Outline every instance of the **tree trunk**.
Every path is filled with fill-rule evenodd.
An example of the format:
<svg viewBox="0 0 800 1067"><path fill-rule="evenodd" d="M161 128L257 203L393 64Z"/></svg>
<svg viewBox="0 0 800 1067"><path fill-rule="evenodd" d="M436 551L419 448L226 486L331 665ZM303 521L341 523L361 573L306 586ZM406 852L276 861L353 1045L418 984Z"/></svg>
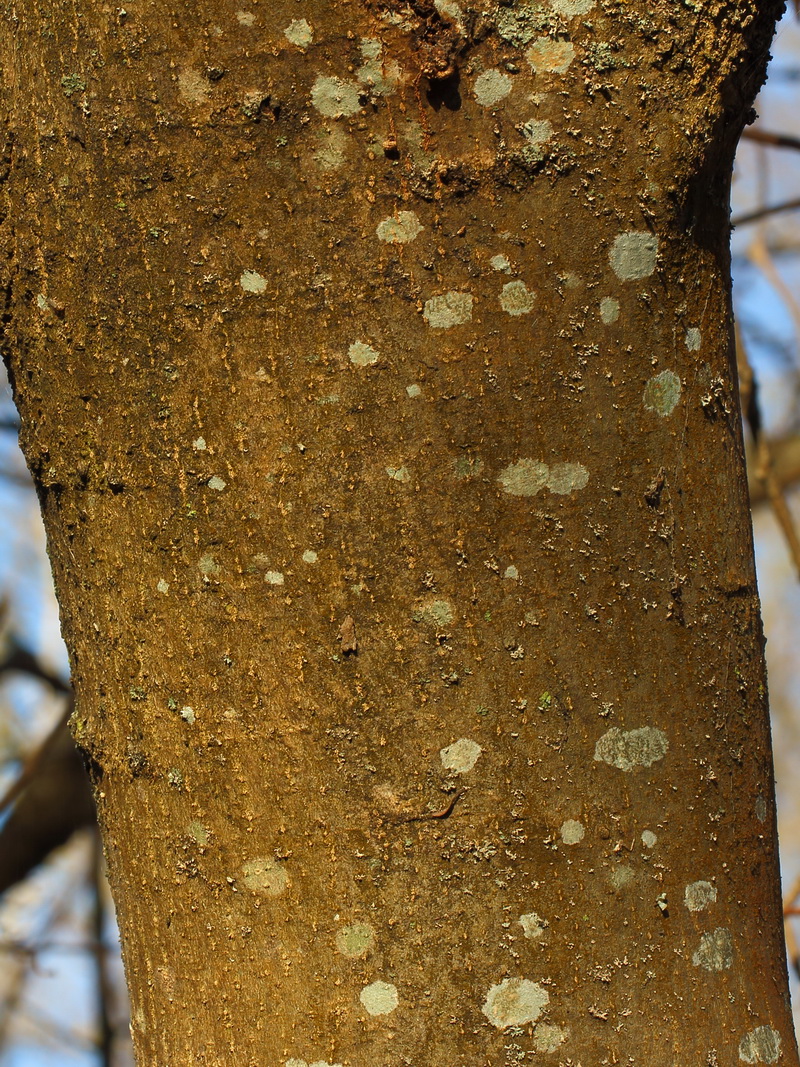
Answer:
<svg viewBox="0 0 800 1067"><path fill-rule="evenodd" d="M77 694L74 732L90 758L124 947L140 1065L423 1065L547 1063L656 1066L796 1062L784 959L763 653L732 350L727 219L731 156L761 79L778 2L508 2L492 10L453 0L289 0L109 5L8 0L2 50L8 122L4 347L22 416L24 450L40 491Z"/></svg>

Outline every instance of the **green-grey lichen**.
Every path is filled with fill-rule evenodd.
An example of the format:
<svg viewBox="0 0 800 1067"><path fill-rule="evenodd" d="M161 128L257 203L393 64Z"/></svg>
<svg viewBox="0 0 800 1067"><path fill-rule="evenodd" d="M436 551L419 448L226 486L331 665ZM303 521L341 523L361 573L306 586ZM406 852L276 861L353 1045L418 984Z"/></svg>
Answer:
<svg viewBox="0 0 800 1067"><path fill-rule="evenodd" d="M156 587L157 591L163 594L167 594L169 591L169 583L165 579L161 578L157 583Z"/></svg>
<svg viewBox="0 0 800 1067"><path fill-rule="evenodd" d="M430 327L438 329L444 329L467 323L472 320L473 298L471 293L451 291L431 298L425 303L423 317Z"/></svg>
<svg viewBox="0 0 800 1067"><path fill-rule="evenodd" d="M536 1052L545 1053L554 1053L567 1038L570 1032L567 1029L552 1025L546 1024L540 1024L536 1026L533 1037L533 1047Z"/></svg>
<svg viewBox="0 0 800 1067"><path fill-rule="evenodd" d="M545 119L541 120L531 119L521 127L521 134L530 145L538 146L550 140L554 132L552 124L549 120Z"/></svg>
<svg viewBox="0 0 800 1067"><path fill-rule="evenodd" d="M522 280L516 280L507 283L503 286L500 298L500 305L506 313L512 316L518 316L530 313L533 309L535 302L535 294L529 290Z"/></svg>
<svg viewBox="0 0 800 1067"><path fill-rule="evenodd" d="M194 820L188 824L187 830L189 834L196 843L203 847L208 844L210 835L208 829L199 820Z"/></svg>
<svg viewBox="0 0 800 1067"><path fill-rule="evenodd" d="M615 890L619 891L628 885L635 878L635 872L630 866L622 864L614 867L610 872L608 877L611 887Z"/></svg>
<svg viewBox="0 0 800 1067"><path fill-rule="evenodd" d="M353 114L361 108L361 87L354 82L346 82L338 77L319 75L312 88L311 96L314 107L322 114L327 117L334 118Z"/></svg>
<svg viewBox="0 0 800 1067"><path fill-rule="evenodd" d="M719 972L731 967L733 960L733 946L731 934L728 929L720 927L711 932L702 935L699 947L693 956L693 964L712 972Z"/></svg>
<svg viewBox="0 0 800 1067"><path fill-rule="evenodd" d="M774 1063L778 1059L780 1054L781 1038L779 1033L769 1026L764 1025L755 1029L742 1038L739 1045L739 1059L747 1063Z"/></svg>
<svg viewBox="0 0 800 1067"><path fill-rule="evenodd" d="M586 47L586 62L598 73L605 73L616 70L629 68L631 63L620 54L620 45L616 42L604 42L590 42Z"/></svg>
<svg viewBox="0 0 800 1067"><path fill-rule="evenodd" d="M623 281L640 280L652 274L656 268L659 243L657 236L645 231L627 231L617 236L609 254L611 266L618 278Z"/></svg>
<svg viewBox="0 0 800 1067"><path fill-rule="evenodd" d="M498 480L505 493L517 496L534 496L545 487L557 495L567 495L588 485L589 475L587 470L582 464L566 462L553 464L552 467L544 463L527 458L523 458L507 466L500 474Z"/></svg>
<svg viewBox="0 0 800 1067"><path fill-rule="evenodd" d="M240 276L239 283L242 289L246 292L257 294L262 294L266 291L267 285L266 279L260 274L253 270L246 270Z"/></svg>
<svg viewBox="0 0 800 1067"><path fill-rule="evenodd" d="M80 74L76 73L70 73L61 77L61 86L65 96L69 98L75 94L86 90L86 82Z"/></svg>
<svg viewBox="0 0 800 1067"><path fill-rule="evenodd" d="M587 470L582 464L567 462L553 464L550 469L547 481L547 488L556 495L566 495L583 488L588 484L589 475Z"/></svg>
<svg viewBox="0 0 800 1067"><path fill-rule="evenodd" d="M368 366L378 362L380 355L372 346L360 341L358 341L350 345L348 352L350 362L357 366L362 367Z"/></svg>
<svg viewBox="0 0 800 1067"><path fill-rule="evenodd" d="M482 747L470 739L462 738L446 747L441 749L439 754L443 769L457 773L467 773L474 768L482 752Z"/></svg>
<svg viewBox="0 0 800 1067"><path fill-rule="evenodd" d="M215 475L211 477L207 483L208 487L217 491L221 491L225 489L227 483L220 477Z"/></svg>
<svg viewBox="0 0 800 1067"><path fill-rule="evenodd" d="M249 889L262 893L267 896L274 897L283 893L288 886L288 875L281 865L274 859L270 857L260 857L249 861L242 866L243 878L244 885Z"/></svg>
<svg viewBox="0 0 800 1067"><path fill-rule="evenodd" d="M717 898L717 888L710 882L701 880L690 884L685 887L684 896L684 902L687 909L692 912L698 912L703 910L710 905L716 902Z"/></svg>
<svg viewBox="0 0 800 1067"><path fill-rule="evenodd" d="M220 574L220 567L212 554L204 554L199 561L198 567L202 574L207 576Z"/></svg>
<svg viewBox="0 0 800 1067"><path fill-rule="evenodd" d="M658 839L656 834L647 828L641 835L641 841L645 848L652 849L656 844Z"/></svg>
<svg viewBox="0 0 800 1067"><path fill-rule="evenodd" d="M516 47L522 47L530 43L536 36L554 32L558 26L558 20L554 15L552 10L539 3L517 3L512 5L498 7L494 16L496 29L501 38Z"/></svg>
<svg viewBox="0 0 800 1067"><path fill-rule="evenodd" d="M686 346L689 351L699 351L701 346L702 337L701 336L701 331L695 327L691 327L686 330L685 337L685 342Z"/></svg>
<svg viewBox="0 0 800 1067"><path fill-rule="evenodd" d="M673 412L679 401L682 387L680 378L676 373L670 370L665 370L648 381L645 387L643 395L643 403L645 408L666 418Z"/></svg>
<svg viewBox="0 0 800 1067"><path fill-rule="evenodd" d="M484 463L480 456L475 456L465 455L457 457L453 462L453 470L456 478L461 479L467 479L479 475L483 469Z"/></svg>
<svg viewBox="0 0 800 1067"><path fill-rule="evenodd" d="M510 94L513 84L509 76L496 69L489 69L480 74L476 80L474 87L474 94L478 103L485 107L493 107Z"/></svg>
<svg viewBox="0 0 800 1067"><path fill-rule="evenodd" d="M613 324L619 318L620 306L619 301L615 298L606 295L600 302L600 314L602 322L607 325Z"/></svg>
<svg viewBox="0 0 800 1067"><path fill-rule="evenodd" d="M316 551L308 549L303 552L302 557L303 561L308 564L315 564L318 560L318 555Z"/></svg>
<svg viewBox="0 0 800 1067"><path fill-rule="evenodd" d="M284 35L289 42L299 48L304 50L310 46L313 40L313 32L311 26L305 18L293 20L284 31Z"/></svg>
<svg viewBox="0 0 800 1067"><path fill-rule="evenodd" d="M387 243L398 244L403 244L411 242L421 233L423 228L416 213L409 211L400 211L396 215L387 217L379 223L376 231L379 239Z"/></svg>
<svg viewBox="0 0 800 1067"><path fill-rule="evenodd" d="M554 10L566 18L574 17L588 13L595 5L595 0L550 0L551 5Z"/></svg>
<svg viewBox="0 0 800 1067"><path fill-rule="evenodd" d="M397 988L393 984L378 980L365 987L361 991L359 998L366 1011L372 1016L387 1015L397 1008L399 1001Z"/></svg>
<svg viewBox="0 0 800 1067"><path fill-rule="evenodd" d="M454 613L452 605L446 600L432 600L418 608L412 613L412 619L416 622L421 622L439 627L443 627L452 623L454 619Z"/></svg>
<svg viewBox="0 0 800 1067"><path fill-rule="evenodd" d="M492 986L489 990L481 1011L495 1027L502 1029L512 1026L524 1026L537 1020L549 1002L549 995L546 989L537 983L521 978L506 978L498 984Z"/></svg>
<svg viewBox="0 0 800 1067"><path fill-rule="evenodd" d="M406 466L402 466L399 468L395 468L390 466L385 468L387 475L394 480L403 483L408 483L411 479L410 472Z"/></svg>
<svg viewBox="0 0 800 1067"><path fill-rule="evenodd" d="M193 708L187 705L182 707L179 713L182 719L192 725L196 720L196 714Z"/></svg>
<svg viewBox="0 0 800 1067"><path fill-rule="evenodd" d="M564 844L569 845L577 844L581 842L585 835L585 827L579 821L572 819L568 819L561 825L560 830L561 839Z"/></svg>
<svg viewBox="0 0 800 1067"><path fill-rule="evenodd" d="M401 70L394 60L385 60L383 56L383 44L378 38L361 38L361 51L364 62L357 72L357 76L361 82L368 86L373 96L384 96L392 93L401 74Z"/></svg>
<svg viewBox="0 0 800 1067"><path fill-rule="evenodd" d="M272 570L268 570L265 574L265 579L267 583L276 586L283 586L285 581L284 573Z"/></svg>
<svg viewBox="0 0 800 1067"><path fill-rule="evenodd" d="M595 761L601 761L626 772L631 771L638 767L648 767L666 756L669 745L666 735L662 730L649 726L628 731L624 731L616 727L610 729L596 743L594 757Z"/></svg>
<svg viewBox="0 0 800 1067"><path fill-rule="evenodd" d="M339 929L336 934L336 948L343 955L350 958L358 958L364 956L373 945L375 935L372 927L364 923L357 923Z"/></svg>

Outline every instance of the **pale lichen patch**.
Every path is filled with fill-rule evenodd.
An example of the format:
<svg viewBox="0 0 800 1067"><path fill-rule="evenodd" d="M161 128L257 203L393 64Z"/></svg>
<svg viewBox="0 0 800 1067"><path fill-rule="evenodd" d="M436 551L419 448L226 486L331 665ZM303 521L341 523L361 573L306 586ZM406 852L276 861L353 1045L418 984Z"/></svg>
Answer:
<svg viewBox="0 0 800 1067"><path fill-rule="evenodd" d="M533 1047L536 1052L545 1053L553 1053L562 1045L569 1035L569 1031L567 1029L548 1024L540 1024L536 1026L533 1037Z"/></svg>
<svg viewBox="0 0 800 1067"><path fill-rule="evenodd" d="M398 244L403 244L411 242L422 232L423 228L416 213L411 211L400 211L396 215L387 217L380 222L376 231L379 239L387 243Z"/></svg>
<svg viewBox="0 0 800 1067"><path fill-rule="evenodd" d="M361 108L361 89L359 85L353 82L347 82L336 76L319 75L312 88L311 96L313 105L320 113L327 117L334 118L353 114Z"/></svg>
<svg viewBox="0 0 800 1067"><path fill-rule="evenodd" d="M302 1059L293 1058L285 1061L285 1067L342 1067L342 1064L331 1064L326 1061L317 1061L310 1063Z"/></svg>
<svg viewBox="0 0 800 1067"><path fill-rule="evenodd" d="M545 119L541 120L531 119L521 127L521 131L522 135L527 142L533 145L537 146L545 143L552 138L554 131L552 124L549 120Z"/></svg>
<svg viewBox="0 0 800 1067"><path fill-rule="evenodd" d="M438 599L423 604L412 613L412 617L415 622L422 622L439 627L449 626L454 620L454 612L452 604L448 600Z"/></svg>
<svg viewBox="0 0 800 1067"><path fill-rule="evenodd" d="M350 362L357 366L362 367L372 365L378 362L380 355L370 344L358 341L350 345L348 351Z"/></svg>
<svg viewBox="0 0 800 1067"><path fill-rule="evenodd" d="M509 259L504 254L497 254L491 258L490 265L494 271L506 273L511 273L511 267Z"/></svg>
<svg viewBox="0 0 800 1067"><path fill-rule="evenodd" d="M763 796L758 796L755 802L754 808L757 819L762 823L766 820L768 811L766 801Z"/></svg>
<svg viewBox="0 0 800 1067"><path fill-rule="evenodd" d="M462 738L446 747L441 749L439 754L442 765L444 769L460 774L469 772L474 768L482 752L481 746L468 738Z"/></svg>
<svg viewBox="0 0 800 1067"><path fill-rule="evenodd" d="M541 938L549 924L546 920L542 919L537 913L532 912L521 915L518 921L522 927L525 938L532 940L537 940Z"/></svg>
<svg viewBox="0 0 800 1067"><path fill-rule="evenodd" d="M289 42L302 50L304 50L310 46L313 41L313 33L312 28L306 19L303 18L294 20L284 29L284 36Z"/></svg>
<svg viewBox="0 0 800 1067"><path fill-rule="evenodd" d="M398 989L393 984L378 980L363 988L360 994L359 999L366 1010L371 1016L387 1015L396 1009L399 1003Z"/></svg>
<svg viewBox="0 0 800 1067"><path fill-rule="evenodd" d="M446 329L472 321L473 297L471 293L455 291L450 291L443 294L432 297L425 303L423 317L430 327L438 329Z"/></svg>
<svg viewBox="0 0 800 1067"><path fill-rule="evenodd" d="M546 486L550 471L548 465L531 459L523 458L507 466L501 473L498 480L506 493L517 496L534 496Z"/></svg>
<svg viewBox="0 0 800 1067"><path fill-rule="evenodd" d="M303 552L302 557L303 561L307 564L315 564L318 560L318 555L316 551L308 549Z"/></svg>
<svg viewBox="0 0 800 1067"><path fill-rule="evenodd" d="M547 481L547 488L556 495L566 495L583 488L588 484L589 475L587 470L583 465L578 463L563 462L554 464L550 469Z"/></svg>
<svg viewBox="0 0 800 1067"><path fill-rule="evenodd" d="M560 835L563 843L567 845L572 845L580 843L583 839L585 835L585 827L579 821L572 819L568 819L560 826Z"/></svg>
<svg viewBox="0 0 800 1067"><path fill-rule="evenodd" d="M618 891L624 888L634 880L635 876L635 872L630 866L624 865L619 865L611 869L608 878L609 882L612 888Z"/></svg>
<svg viewBox="0 0 800 1067"><path fill-rule="evenodd" d="M221 477L215 475L211 477L207 483L208 487L216 491L221 491L225 489L227 484Z"/></svg>
<svg viewBox="0 0 800 1067"><path fill-rule="evenodd" d="M589 12L595 5L596 0L550 0L551 7L558 13L567 18L583 15Z"/></svg>
<svg viewBox="0 0 800 1067"><path fill-rule="evenodd" d="M183 99L190 103L201 104L205 102L208 96L210 85L206 78L198 70L188 69L180 72L178 79L179 92Z"/></svg>
<svg viewBox="0 0 800 1067"><path fill-rule="evenodd" d="M406 466L402 466L399 468L389 466L385 468L386 474L393 480L403 483L408 483L411 479L411 474Z"/></svg>
<svg viewBox="0 0 800 1067"><path fill-rule="evenodd" d="M519 571L517 567L512 564L507 567L504 572L504 578L511 580L517 580L519 577Z"/></svg>
<svg viewBox="0 0 800 1067"><path fill-rule="evenodd" d="M651 275L656 269L659 242L657 236L645 231L627 231L617 236L609 254L611 266L618 278L623 281L640 280Z"/></svg>
<svg viewBox="0 0 800 1067"><path fill-rule="evenodd" d="M691 327L686 330L685 337L685 342L686 346L689 351L699 351L702 343L701 331L695 327Z"/></svg>
<svg viewBox="0 0 800 1067"><path fill-rule="evenodd" d="M739 1045L739 1059L747 1063L775 1063L780 1056L781 1038L779 1033L769 1026L765 1025L755 1029L742 1038Z"/></svg>
<svg viewBox="0 0 800 1067"><path fill-rule="evenodd" d="M641 835L641 840L644 847L651 849L657 844L657 835L647 828Z"/></svg>
<svg viewBox="0 0 800 1067"><path fill-rule="evenodd" d="M474 88L474 92L477 102L485 107L493 107L510 94L513 84L509 76L496 69L489 69L480 74L476 80Z"/></svg>
<svg viewBox="0 0 800 1067"><path fill-rule="evenodd" d="M359 958L365 956L374 943L375 934L373 928L365 923L357 923L340 928L336 934L336 947L341 954L349 958Z"/></svg>
<svg viewBox="0 0 800 1067"><path fill-rule="evenodd" d="M422 392L421 388L417 383L412 383L406 387L406 392L409 398L416 398L420 396Z"/></svg>
<svg viewBox="0 0 800 1067"><path fill-rule="evenodd" d="M525 53L527 59L533 69L538 73L565 73L575 57L575 49L571 42L545 37L538 37L531 45Z"/></svg>
<svg viewBox="0 0 800 1067"><path fill-rule="evenodd" d="M712 972L719 972L731 967L733 960L733 946L731 932L726 928L719 927L712 932L703 934L698 948L693 957L693 964Z"/></svg>
<svg viewBox="0 0 800 1067"><path fill-rule="evenodd" d="M681 381L678 375L670 370L665 370L648 381L644 389L643 402L645 408L666 418L673 412L679 401L681 393Z"/></svg>
<svg viewBox="0 0 800 1067"><path fill-rule="evenodd" d="M686 885L684 892L684 902L687 909L692 912L698 912L703 910L717 901L717 889L713 884L704 880L702 880Z"/></svg>
<svg viewBox="0 0 800 1067"><path fill-rule="evenodd" d="M620 311L620 305L618 300L609 296L605 296L600 302L600 314L602 322L606 325L610 325L618 320Z"/></svg>
<svg viewBox="0 0 800 1067"><path fill-rule="evenodd" d="M236 14L237 20L242 26L251 27L255 22L255 15L251 12L244 10L237 10Z"/></svg>
<svg viewBox="0 0 800 1067"><path fill-rule="evenodd" d="M242 866L244 884L248 889L262 893L267 896L274 897L281 895L286 889L288 884L288 876L285 870L273 857L260 857L249 861Z"/></svg>
<svg viewBox="0 0 800 1067"><path fill-rule="evenodd" d="M648 726L628 731L624 731L616 727L610 729L596 742L594 760L604 762L623 771L631 771L638 767L648 767L665 757L669 744L666 734L660 729Z"/></svg>
<svg viewBox="0 0 800 1067"><path fill-rule="evenodd" d="M198 564L199 569L201 573L207 576L212 575L216 575L220 573L220 567L214 556L206 552L201 558Z"/></svg>
<svg viewBox="0 0 800 1067"><path fill-rule="evenodd" d="M549 1001L549 994L544 987L527 979L517 978L507 978L489 989L481 1011L495 1027L502 1029L512 1026L522 1026L536 1021Z"/></svg>
<svg viewBox="0 0 800 1067"><path fill-rule="evenodd" d="M506 313L512 316L518 316L530 313L534 307L535 299L535 294L529 290L522 280L514 280L504 285L499 299L501 306Z"/></svg>
<svg viewBox="0 0 800 1067"><path fill-rule="evenodd" d="M257 294L263 294L267 288L267 281L261 274L256 271L247 269L241 275L239 281L241 288L246 292Z"/></svg>
<svg viewBox="0 0 800 1067"><path fill-rule="evenodd" d="M182 707L179 712L181 718L189 724L193 724L196 720L196 714L193 708L187 705Z"/></svg>
<svg viewBox="0 0 800 1067"><path fill-rule="evenodd" d="M267 583L276 586L282 586L285 582L285 577L283 573L276 571L268 570L265 575L265 579Z"/></svg>
<svg viewBox="0 0 800 1067"><path fill-rule="evenodd" d="M204 451L208 448L205 439L202 437L197 437L192 443L192 448L197 451Z"/></svg>
<svg viewBox="0 0 800 1067"><path fill-rule="evenodd" d="M161 578L157 583L157 591L163 594L167 594L169 591L169 583L165 579Z"/></svg>
<svg viewBox="0 0 800 1067"><path fill-rule="evenodd" d="M187 831L190 837L199 845L203 847L208 844L210 835L208 830L203 823L197 820L193 820L188 824Z"/></svg>

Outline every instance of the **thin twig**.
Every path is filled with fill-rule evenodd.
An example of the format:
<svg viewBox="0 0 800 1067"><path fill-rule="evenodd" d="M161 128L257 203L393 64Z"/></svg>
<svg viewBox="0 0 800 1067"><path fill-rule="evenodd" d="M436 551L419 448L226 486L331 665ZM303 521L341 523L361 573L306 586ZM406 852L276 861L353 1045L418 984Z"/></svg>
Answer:
<svg viewBox="0 0 800 1067"><path fill-rule="evenodd" d="M741 226L755 222L772 215L782 212L800 208L800 197L777 204L765 206L748 213L732 218L731 223L733 227Z"/></svg>
<svg viewBox="0 0 800 1067"><path fill-rule="evenodd" d="M764 130L758 127L752 128L744 129L742 136L745 139L769 146L789 149L800 150L800 138Z"/></svg>
<svg viewBox="0 0 800 1067"><path fill-rule="evenodd" d="M0 798L0 815L10 807L35 776L52 747L57 741L73 710L73 699L70 695L62 714L46 736L38 746L29 756L19 774Z"/></svg>
<svg viewBox="0 0 800 1067"><path fill-rule="evenodd" d="M108 961L105 944L106 911L103 898L104 880L102 842L99 832L95 829L90 878L93 899L92 922L94 941L93 947L96 966L96 985L98 1020L98 1030L97 1049L101 1067L113 1067L114 1028L111 1019L110 1009L112 998L113 986L108 969Z"/></svg>

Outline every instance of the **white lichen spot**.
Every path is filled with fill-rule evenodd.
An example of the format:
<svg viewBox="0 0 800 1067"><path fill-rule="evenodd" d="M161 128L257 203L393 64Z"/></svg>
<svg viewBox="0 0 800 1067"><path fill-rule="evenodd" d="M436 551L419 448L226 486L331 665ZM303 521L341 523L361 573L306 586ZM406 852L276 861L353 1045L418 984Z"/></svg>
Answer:
<svg viewBox="0 0 800 1067"><path fill-rule="evenodd" d="M780 1055L781 1039L780 1034L769 1026L765 1025L757 1028L746 1035L739 1044L739 1058L746 1063L775 1063Z"/></svg>
<svg viewBox="0 0 800 1067"><path fill-rule="evenodd" d="M401 67L393 60L385 60L383 56L383 44L378 38L361 38L361 51L364 62L357 72L358 79L369 87L373 95L380 96L391 94L394 90L395 84L402 76Z"/></svg>
<svg viewBox="0 0 800 1067"><path fill-rule="evenodd" d="M530 313L533 309L535 301L535 294L529 290L522 280L514 280L504 285L499 299L501 306L506 313L513 316L518 316Z"/></svg>
<svg viewBox="0 0 800 1067"><path fill-rule="evenodd" d="M701 332L697 327L687 328L685 335L685 342L686 346L689 351L700 351L702 341Z"/></svg>
<svg viewBox="0 0 800 1067"><path fill-rule="evenodd" d="M200 572L207 576L219 574L221 568L212 554L206 554L201 557L198 565Z"/></svg>
<svg viewBox="0 0 800 1067"><path fill-rule="evenodd" d="M37 297L37 305L40 310L47 310L49 307L49 303L45 295L40 293Z"/></svg>
<svg viewBox="0 0 800 1067"><path fill-rule="evenodd" d="M267 285L266 279L259 273L253 270L246 270L240 276L239 283L242 289L246 292L257 294L262 294L266 291Z"/></svg>
<svg viewBox="0 0 800 1067"><path fill-rule="evenodd" d="M166 595L169 591L169 583L165 579L161 578L158 582L156 587L158 592Z"/></svg>
<svg viewBox="0 0 800 1067"><path fill-rule="evenodd" d="M294 45L303 50L310 46L313 40L313 32L311 26L305 18L293 20L284 31L284 35L289 42Z"/></svg>
<svg viewBox="0 0 800 1067"><path fill-rule="evenodd" d="M605 296L600 302L600 314L602 322L606 325L610 325L618 320L620 311L620 305L618 300L609 296Z"/></svg>
<svg viewBox="0 0 800 1067"><path fill-rule="evenodd" d="M372 365L378 362L380 355L371 345L358 341L350 345L348 352L350 362L357 366L362 367Z"/></svg>
<svg viewBox="0 0 800 1067"><path fill-rule="evenodd" d="M406 392L409 398L416 398L420 396L422 391L418 384L414 383L406 387Z"/></svg>
<svg viewBox="0 0 800 1067"><path fill-rule="evenodd" d="M265 577L266 582L272 585L279 586L283 586L285 582L284 574L280 572L270 570L266 572Z"/></svg>
<svg viewBox="0 0 800 1067"><path fill-rule="evenodd" d="M194 820L188 824L187 831L194 841L201 846L205 846L208 844L210 835L208 830L199 820Z"/></svg>
<svg viewBox="0 0 800 1067"><path fill-rule="evenodd" d="M641 840L644 847L651 849L657 844L657 835L648 829L645 829L641 835Z"/></svg>
<svg viewBox="0 0 800 1067"><path fill-rule="evenodd" d="M285 1067L342 1067L342 1064L330 1064L326 1061L317 1061L310 1063L301 1059L293 1058L285 1061Z"/></svg>
<svg viewBox="0 0 800 1067"><path fill-rule="evenodd" d="M380 222L376 231L380 240L392 244L405 244L411 242L422 232L423 228L416 213L409 211L400 211L395 215L387 217Z"/></svg>
<svg viewBox="0 0 800 1067"><path fill-rule="evenodd" d="M347 133L337 124L329 126L325 125L317 133L316 139L319 146L313 157L318 166L323 170L334 170L339 168L344 164L346 157L346 152L349 142Z"/></svg>
<svg viewBox="0 0 800 1067"><path fill-rule="evenodd" d="M439 14L453 21L459 31L464 32L463 11L459 4L453 0L434 0L434 7Z"/></svg>
<svg viewBox="0 0 800 1067"><path fill-rule="evenodd" d="M553 39L549 37L538 37L525 52L526 58L536 73L565 73L575 57L575 49L571 42Z"/></svg>
<svg viewBox="0 0 800 1067"><path fill-rule="evenodd" d="M193 441L192 444L193 449L197 451L204 451L208 448L205 440L203 437L199 437Z"/></svg>
<svg viewBox="0 0 800 1067"><path fill-rule="evenodd" d="M504 578L506 579L515 580L519 578L519 573L518 568L514 565L509 565L506 569L504 573Z"/></svg>
<svg viewBox="0 0 800 1067"><path fill-rule="evenodd" d="M711 932L702 935L699 947L693 956L693 964L712 972L719 972L731 967L733 960L733 947L731 934L728 929L720 927Z"/></svg>
<svg viewBox="0 0 800 1067"><path fill-rule="evenodd" d="M443 768L449 771L460 774L469 772L474 768L482 752L481 746L468 738L462 738L452 744L440 750L439 754Z"/></svg>
<svg viewBox="0 0 800 1067"><path fill-rule="evenodd" d="M506 467L500 474L498 481L506 493L517 496L534 496L547 485L550 469L546 464L530 459L521 459Z"/></svg>
<svg viewBox="0 0 800 1067"><path fill-rule="evenodd" d="M763 823L766 819L768 810L766 801L763 796L758 796L755 802L754 811L755 809L755 814L758 820Z"/></svg>
<svg viewBox="0 0 800 1067"><path fill-rule="evenodd" d="M194 709L190 706L183 706L180 710L179 714L183 720L192 725L196 720L196 715Z"/></svg>
<svg viewBox="0 0 800 1067"><path fill-rule="evenodd" d="M305 563L310 564L315 564L318 560L318 555L316 551L308 549L303 552L302 558Z"/></svg>
<svg viewBox="0 0 800 1067"><path fill-rule="evenodd" d="M489 990L482 1009L483 1013L494 1026L500 1029L512 1026L522 1026L536 1021L549 1001L549 994L546 989L537 983L521 978L507 978L498 984L492 986Z"/></svg>
<svg viewBox="0 0 800 1067"><path fill-rule="evenodd" d="M649 276L655 271L659 244L657 236L644 231L629 231L618 235L614 241L609 257L612 268L619 279L623 281L639 280Z"/></svg>
<svg viewBox="0 0 800 1067"><path fill-rule="evenodd" d="M207 483L208 487L216 491L221 491L225 489L227 484L221 477L215 475L211 477Z"/></svg>
<svg viewBox="0 0 800 1067"><path fill-rule="evenodd" d="M394 480L403 483L408 483L411 479L410 473L407 467L403 466L399 468L389 467L385 468L387 475Z"/></svg>
<svg viewBox="0 0 800 1067"><path fill-rule="evenodd" d="M360 994L359 999L366 1010L371 1016L385 1015L390 1013L397 1008L399 1001L397 988L393 984L378 980L363 988Z"/></svg>
<svg viewBox="0 0 800 1067"><path fill-rule="evenodd" d="M537 146L545 143L552 138L554 131L552 124L548 119L539 120L531 119L522 126L521 131L522 135L527 142L533 145Z"/></svg>
<svg viewBox="0 0 800 1067"><path fill-rule="evenodd" d="M678 375L670 370L666 370L650 379L646 384L643 395L643 403L645 408L666 418L673 412L679 401L681 393L681 381Z"/></svg>
<svg viewBox="0 0 800 1067"><path fill-rule="evenodd" d="M512 79L507 75L496 69L489 69L480 74L476 80L474 88L474 95L479 104L485 107L493 107L509 95L513 87Z"/></svg>
<svg viewBox="0 0 800 1067"><path fill-rule="evenodd" d="M648 767L665 757L669 745L667 737L662 730L652 727L644 727L628 731L613 727L598 740L595 747L594 759L606 763L623 771L631 771L638 767Z"/></svg>
<svg viewBox="0 0 800 1067"><path fill-rule="evenodd" d="M473 297L471 293L452 291L431 298L425 303L423 317L430 327L443 330L472 321Z"/></svg>
<svg viewBox="0 0 800 1067"><path fill-rule="evenodd" d="M684 902L687 909L692 912L698 912L703 910L710 905L715 903L717 899L717 889L713 884L707 881L702 880L686 885L684 892Z"/></svg>
<svg viewBox="0 0 800 1067"><path fill-rule="evenodd" d="M243 10L237 10L236 16L239 23L244 26L249 27L253 25L255 21L255 17L253 13Z"/></svg>
<svg viewBox="0 0 800 1067"><path fill-rule="evenodd" d="M560 828L560 833L563 844L572 845L580 843L583 839L585 835L585 829L582 823L576 820L570 819L564 822Z"/></svg>
<svg viewBox="0 0 800 1067"><path fill-rule="evenodd" d="M566 495L583 488L588 484L589 476L587 469L581 464L564 462L555 464L550 469L547 480L547 488L553 493L559 495Z"/></svg>
<svg viewBox="0 0 800 1067"><path fill-rule="evenodd" d="M428 602L413 612L412 617L415 622L423 622L440 628L450 625L454 620L454 612L452 604L448 601L439 599Z"/></svg>
<svg viewBox="0 0 800 1067"><path fill-rule="evenodd" d="M548 921L543 919L535 912L522 914L519 919L519 925L522 926L524 935L526 939L537 940L543 936L545 930L549 925Z"/></svg>
<svg viewBox="0 0 800 1067"><path fill-rule="evenodd" d="M550 0L551 7L558 13L567 18L583 15L589 12L595 5L595 0Z"/></svg>
<svg viewBox="0 0 800 1067"><path fill-rule="evenodd" d="M338 77L319 75L316 80L312 89L311 95L313 106L322 114L327 117L334 118L353 114L361 108L361 88L355 82L346 82Z"/></svg>
<svg viewBox="0 0 800 1067"><path fill-rule="evenodd" d="M562 1045L569 1035L569 1031L567 1029L548 1024L540 1024L535 1029L533 1037L533 1047L534 1051L542 1053L553 1053Z"/></svg>
<svg viewBox="0 0 800 1067"><path fill-rule="evenodd" d="M624 865L618 865L611 870L608 877L609 883L614 890L620 890L626 887L635 878L635 872L630 866Z"/></svg>
<svg viewBox="0 0 800 1067"><path fill-rule="evenodd" d="M341 928L336 935L336 948L343 955L350 958L359 958L365 955L373 945L375 936L373 928L369 925L364 923L357 923Z"/></svg>
<svg viewBox="0 0 800 1067"><path fill-rule="evenodd" d="M490 263L491 268L497 272L510 273L511 271L511 265L507 257L502 254L497 254L491 258Z"/></svg>
<svg viewBox="0 0 800 1067"><path fill-rule="evenodd" d="M198 70L188 69L180 72L178 76L178 85L180 94L188 103L200 104L206 101L210 86L206 78Z"/></svg>
<svg viewBox="0 0 800 1067"><path fill-rule="evenodd" d="M281 865L274 858L265 857L252 859L242 866L244 885L249 889L260 892L269 897L275 897L280 895L286 890L288 883L288 875Z"/></svg>

